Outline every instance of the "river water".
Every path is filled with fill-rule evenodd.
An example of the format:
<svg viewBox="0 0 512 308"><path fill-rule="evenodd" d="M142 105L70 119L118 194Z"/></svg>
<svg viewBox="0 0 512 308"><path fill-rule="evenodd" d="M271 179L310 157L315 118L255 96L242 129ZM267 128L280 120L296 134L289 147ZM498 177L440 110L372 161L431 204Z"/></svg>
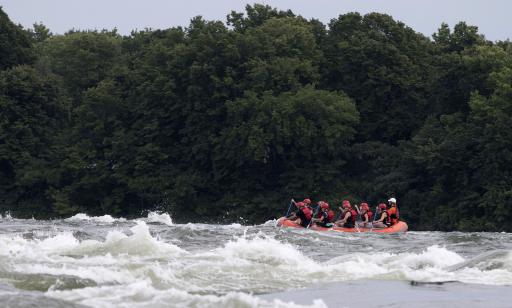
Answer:
<svg viewBox="0 0 512 308"><path fill-rule="evenodd" d="M92 218L82 213L64 220L23 220L4 215L0 217L0 302L2 307L261 307L465 307L512 307L512 233L410 232L403 234L352 234L276 228L274 220L255 226L240 225L174 224L170 215L151 212L145 217L133 220L105 216Z"/></svg>

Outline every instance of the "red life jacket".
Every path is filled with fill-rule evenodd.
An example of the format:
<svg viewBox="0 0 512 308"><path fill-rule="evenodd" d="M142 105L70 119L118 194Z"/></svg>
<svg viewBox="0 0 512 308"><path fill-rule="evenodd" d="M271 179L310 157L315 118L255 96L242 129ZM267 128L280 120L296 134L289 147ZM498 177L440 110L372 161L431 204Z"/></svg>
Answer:
<svg viewBox="0 0 512 308"><path fill-rule="evenodd" d="M353 222L355 222L358 214L355 210L351 209L349 210L344 212L342 218L342 219L346 219L345 218L349 212L351 213L351 217L349 219Z"/></svg>
<svg viewBox="0 0 512 308"><path fill-rule="evenodd" d="M373 221L373 212L369 211L367 213L369 222Z"/></svg>
<svg viewBox="0 0 512 308"><path fill-rule="evenodd" d="M367 214L368 218L368 222L372 222L373 220L373 214L372 212L368 210L369 211L363 212L361 216L362 216L364 222L364 215Z"/></svg>
<svg viewBox="0 0 512 308"><path fill-rule="evenodd" d="M387 215L386 219L384 219L383 223L385 224L389 224L390 220L390 216L387 210L381 210L381 211L376 218L376 221L380 220L381 216L382 218L383 213L386 213Z"/></svg>
<svg viewBox="0 0 512 308"><path fill-rule="evenodd" d="M328 213L328 218L327 216L328 222L329 223L334 222L335 215L333 211L331 210L329 210Z"/></svg>
<svg viewBox="0 0 512 308"><path fill-rule="evenodd" d="M351 209L345 211L342 216L342 220L345 220L346 216L347 217L348 212L349 214L350 212L351 216L347 221L346 219L345 224L344 223L343 227L348 228L354 228L357 216L357 212L355 210Z"/></svg>
<svg viewBox="0 0 512 308"><path fill-rule="evenodd" d="M313 212L312 211L309 207L304 207L302 210L305 215L305 217L308 219L306 220L311 220Z"/></svg>
<svg viewBox="0 0 512 308"><path fill-rule="evenodd" d="M351 209L350 212L351 212L351 216L350 218L355 224L358 214L355 210Z"/></svg>

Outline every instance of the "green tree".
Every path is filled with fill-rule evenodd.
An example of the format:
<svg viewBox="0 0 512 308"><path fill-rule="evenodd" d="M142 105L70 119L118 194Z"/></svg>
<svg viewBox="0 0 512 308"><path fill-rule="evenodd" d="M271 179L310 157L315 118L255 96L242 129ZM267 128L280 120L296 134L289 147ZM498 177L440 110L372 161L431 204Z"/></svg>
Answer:
<svg viewBox="0 0 512 308"><path fill-rule="evenodd" d="M31 48L32 46L28 35L21 27L12 23L0 6L0 70L3 70L19 64L30 64L33 60L34 56Z"/></svg>
<svg viewBox="0 0 512 308"><path fill-rule="evenodd" d="M409 139L415 130L421 126L428 112L427 103L427 94L431 71L430 66L433 49L428 39L400 22L396 22L388 15L373 13L362 16L357 13L348 13L330 21L328 37L323 47L326 59L323 69L323 82L329 89L342 90L355 100L358 109L361 114L362 121L358 129L360 141L370 140L392 142Z"/></svg>
<svg viewBox="0 0 512 308"><path fill-rule="evenodd" d="M50 190L59 183L59 175L55 168L58 163L58 137L66 124L69 102L63 94L55 80L47 76L42 75L29 66L18 66L0 73L0 190L2 210L11 210L23 216L31 216L34 212L47 217L55 214L52 207L52 199Z"/></svg>
<svg viewBox="0 0 512 308"><path fill-rule="evenodd" d="M71 31L63 35L55 36L45 39L42 45L37 66L42 70L60 76L69 92L75 99L78 104L81 93L91 87L96 86L99 82L108 77L113 68L122 61L121 52L121 37L114 31L110 32L106 31L101 32L93 31L83 32L75 31Z"/></svg>
<svg viewBox="0 0 512 308"><path fill-rule="evenodd" d="M358 113L354 104L345 94L314 89L309 86L294 92L285 92L275 97L268 91L260 98L254 93L248 92L246 96L228 104L228 126L224 130L215 149L215 159L219 168L219 177L231 180L232 194L239 193L250 196L255 193L262 195L271 190L279 189L283 193L289 195L304 193L319 195L328 193L336 188L337 178L342 175L349 143L355 133L354 127L358 121ZM264 209L267 216L274 211L269 204Z"/></svg>

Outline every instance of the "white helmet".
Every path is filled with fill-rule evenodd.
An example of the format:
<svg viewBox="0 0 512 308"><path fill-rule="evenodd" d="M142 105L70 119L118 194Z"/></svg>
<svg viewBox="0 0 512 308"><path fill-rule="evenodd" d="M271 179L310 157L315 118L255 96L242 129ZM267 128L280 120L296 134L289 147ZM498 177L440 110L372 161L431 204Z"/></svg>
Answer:
<svg viewBox="0 0 512 308"><path fill-rule="evenodd" d="M394 204L396 204L396 202L397 202L395 198L391 198L387 201Z"/></svg>

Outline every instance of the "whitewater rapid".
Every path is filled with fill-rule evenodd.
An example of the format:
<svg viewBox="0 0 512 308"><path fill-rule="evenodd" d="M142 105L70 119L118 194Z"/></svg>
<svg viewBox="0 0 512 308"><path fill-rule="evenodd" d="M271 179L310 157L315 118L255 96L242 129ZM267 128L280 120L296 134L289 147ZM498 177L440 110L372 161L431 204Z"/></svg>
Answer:
<svg viewBox="0 0 512 308"><path fill-rule="evenodd" d="M336 283L355 281L401 281L434 282L456 281L461 283L494 286L512 286L512 235L504 233L472 233L410 232L403 234L360 234L324 233L307 230L275 228L275 220L258 226L191 224L174 224L169 214L150 212L147 217L131 220L109 216L91 217L81 213L67 219L46 221L13 219L10 215L3 215L0 220L0 300L7 299L14 303L31 298L38 303L48 303L47 307L79 305L97 307L303 307L292 300L270 299L258 295L307 288L315 284ZM308 307L327 307L325 302L321 298L312 300ZM489 254L478 259L484 253Z"/></svg>

